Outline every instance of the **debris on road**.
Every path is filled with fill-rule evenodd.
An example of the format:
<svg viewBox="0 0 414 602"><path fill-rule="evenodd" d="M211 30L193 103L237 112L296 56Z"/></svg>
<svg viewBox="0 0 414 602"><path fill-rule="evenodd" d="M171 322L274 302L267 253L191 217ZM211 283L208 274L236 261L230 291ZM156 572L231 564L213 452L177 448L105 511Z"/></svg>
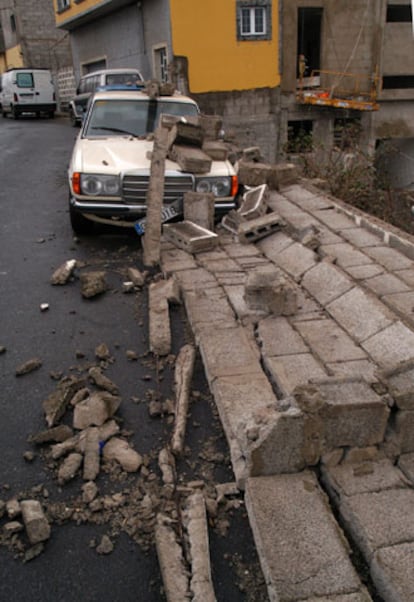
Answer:
<svg viewBox="0 0 414 602"><path fill-rule="evenodd" d="M47 540L50 538L51 528L39 501L35 500L24 500L20 502L22 516L27 535L31 544L33 545Z"/></svg>
<svg viewBox="0 0 414 602"><path fill-rule="evenodd" d="M52 285L63 285L67 283L71 277L77 264L76 259L72 259L67 261L56 269L52 275L50 281Z"/></svg>
<svg viewBox="0 0 414 602"><path fill-rule="evenodd" d="M99 295L103 294L107 289L107 285L106 281L105 272L98 271L96 272L85 272L80 275L81 289L81 293L84 298L92 298Z"/></svg>
<svg viewBox="0 0 414 602"><path fill-rule="evenodd" d="M40 311L43 312L47 311L49 308L49 304L47 303L44 303L40 304Z"/></svg>
<svg viewBox="0 0 414 602"><path fill-rule="evenodd" d="M173 453L177 455L181 454L183 449L190 393L190 389L193 373L195 358L195 347L190 344L183 346L176 359L174 380L176 400L175 420L172 438L171 447Z"/></svg>
<svg viewBox="0 0 414 602"><path fill-rule="evenodd" d="M19 366L16 368L15 373L16 376L21 376L32 372L38 369L42 366L42 361L38 358L32 358Z"/></svg>

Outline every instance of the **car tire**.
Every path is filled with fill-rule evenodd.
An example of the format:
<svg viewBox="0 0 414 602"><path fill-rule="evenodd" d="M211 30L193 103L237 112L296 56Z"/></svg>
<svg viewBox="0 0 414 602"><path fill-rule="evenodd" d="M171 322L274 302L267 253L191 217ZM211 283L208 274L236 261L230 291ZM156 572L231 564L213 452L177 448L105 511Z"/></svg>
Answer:
<svg viewBox="0 0 414 602"><path fill-rule="evenodd" d="M11 110L13 118L16 120L19 118L20 114L18 110L17 110L15 106L14 107L13 105Z"/></svg>
<svg viewBox="0 0 414 602"><path fill-rule="evenodd" d="M69 206L69 210L71 226L75 234L84 235L91 234L94 229L94 223L86 218L79 212L70 205Z"/></svg>

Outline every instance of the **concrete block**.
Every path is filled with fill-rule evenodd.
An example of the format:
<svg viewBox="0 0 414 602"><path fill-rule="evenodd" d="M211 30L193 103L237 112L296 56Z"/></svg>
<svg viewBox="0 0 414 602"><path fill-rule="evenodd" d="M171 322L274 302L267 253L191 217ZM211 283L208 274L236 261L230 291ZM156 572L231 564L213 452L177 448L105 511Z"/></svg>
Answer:
<svg viewBox="0 0 414 602"><path fill-rule="evenodd" d="M322 365L309 353L301 353L288 356L270 357L264 356L264 363L272 379L282 396L290 395L298 385L308 384L309 380L316 379L326 378L327 374Z"/></svg>
<svg viewBox="0 0 414 602"><path fill-rule="evenodd" d="M286 162L282 162L275 165L274 167L276 178L278 185L278 189L280 189L297 183L298 179L298 173L297 168L295 164Z"/></svg>
<svg viewBox="0 0 414 602"><path fill-rule="evenodd" d="M316 383L324 400L324 404L319 413L324 423L324 435L326 447L330 449L341 446L362 447L378 444L383 440L389 414L389 409L385 401L377 395L364 379L345 378Z"/></svg>
<svg viewBox="0 0 414 602"><path fill-rule="evenodd" d="M211 231L201 227L194 223L189 221L177 222L179 223L164 224L163 229L164 238L190 253L196 253L214 248L218 243L218 235Z"/></svg>
<svg viewBox="0 0 414 602"><path fill-rule="evenodd" d="M388 368L394 366L399 363L414 358L414 333L401 322L395 322L381 331L362 342L363 347L377 364L384 368ZM370 319L370 316L364 316L364 320Z"/></svg>
<svg viewBox="0 0 414 602"><path fill-rule="evenodd" d="M244 194L242 203L238 211L243 218L248 220L260 217L265 214L268 208L266 202L269 195L268 185L264 184L263 185L247 190Z"/></svg>
<svg viewBox="0 0 414 602"><path fill-rule="evenodd" d="M150 351L155 354L160 356L164 356L169 354L171 350L171 332L169 312L169 304L164 292L164 281L150 283L148 290L149 294L149 343Z"/></svg>
<svg viewBox="0 0 414 602"><path fill-rule="evenodd" d="M248 274L247 280L245 284L245 299L247 307L253 310L258 310L271 313L277 316L284 315L292 315L296 313L298 308L296 288L279 272L275 270L264 269L254 271Z"/></svg>
<svg viewBox="0 0 414 602"><path fill-rule="evenodd" d="M177 163L182 171L197 174L207 174L211 169L212 159L199 148L188 146L175 145L169 150L168 157Z"/></svg>
<svg viewBox="0 0 414 602"><path fill-rule="evenodd" d="M372 247L364 249L364 252L368 255L375 261L386 268L388 270L392 272L399 270L412 268L412 260L407 257L398 251L387 246L379 246L377 247Z"/></svg>
<svg viewBox="0 0 414 602"><path fill-rule="evenodd" d="M247 161L240 161L239 164L238 174L239 182L244 185L254 187L269 183L273 173L272 166L266 163Z"/></svg>
<svg viewBox="0 0 414 602"><path fill-rule="evenodd" d="M318 261L316 254L311 250L301 245L300 243L295 242L287 247L276 256L271 258L276 264L276 265L284 270L297 281L301 279L305 272L315 266Z"/></svg>
<svg viewBox="0 0 414 602"><path fill-rule="evenodd" d="M246 487L246 505L264 575L268 586L269 599L273 602L282 601L291 602L310 599L314 597L334 601L335 597L358 592L363 589L349 558L349 551L343 535L332 514L324 494L320 489L313 474L306 471L302 473L248 479Z"/></svg>
<svg viewBox="0 0 414 602"><path fill-rule="evenodd" d="M183 202L184 220L191 222L206 229L211 230L214 228L214 208L215 198L213 193L200 193L192 191L189 191L184 194Z"/></svg>
<svg viewBox="0 0 414 602"><path fill-rule="evenodd" d="M328 209L318 210L313 213L316 218L333 230L337 232L346 229L354 228L355 226L354 221L336 209L337 208Z"/></svg>
<svg viewBox="0 0 414 602"><path fill-rule="evenodd" d="M294 328L290 324L287 318L270 316L259 322L257 332L258 340L261 346L262 354L268 357L305 353L309 350L302 338Z"/></svg>
<svg viewBox="0 0 414 602"><path fill-rule="evenodd" d="M319 253L323 256L334 258L337 264L342 268L347 268L356 266L365 265L372 263L372 260L363 253L348 243L340 242L342 243L330 244L324 244L319 247Z"/></svg>
<svg viewBox="0 0 414 602"><path fill-rule="evenodd" d="M387 386L389 392L398 408L404 410L414 410L414 360L412 359L401 363L391 369L382 371L379 375L380 380Z"/></svg>
<svg viewBox="0 0 414 602"><path fill-rule="evenodd" d="M187 316L193 332L197 339L204 330L213 328L217 329L232 328L236 327L236 321L234 313L229 301L221 288L216 288L200 289L193 292L188 292L185 296L185 305Z"/></svg>
<svg viewBox="0 0 414 602"><path fill-rule="evenodd" d="M273 212L244 222L244 221L238 224L237 233L238 238L241 243L245 244L259 240L276 232L284 227L284 223L278 214Z"/></svg>
<svg viewBox="0 0 414 602"><path fill-rule="evenodd" d="M297 323L296 327L300 334L307 343L312 352L324 362L341 362L355 360L367 359L366 353L337 325L335 321L328 318L329 319L311 320Z"/></svg>
<svg viewBox="0 0 414 602"><path fill-rule="evenodd" d="M225 161L228 156L228 148L223 142L219 141L212 140L208 140L203 143L202 148L203 152L209 156L212 160L217 161Z"/></svg>

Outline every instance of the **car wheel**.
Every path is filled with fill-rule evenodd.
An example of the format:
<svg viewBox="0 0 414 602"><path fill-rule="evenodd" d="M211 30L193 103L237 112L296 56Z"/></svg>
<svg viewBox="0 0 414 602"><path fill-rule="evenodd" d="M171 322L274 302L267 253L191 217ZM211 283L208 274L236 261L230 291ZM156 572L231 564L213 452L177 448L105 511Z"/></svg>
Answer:
<svg viewBox="0 0 414 602"><path fill-rule="evenodd" d="M55 112L53 111L51 111L48 113L48 117L51 119L53 119L55 116Z"/></svg>
<svg viewBox="0 0 414 602"><path fill-rule="evenodd" d="M18 119L20 114L19 113L19 112L15 106L13 106L12 109L12 114L13 118L17 120Z"/></svg>
<svg viewBox="0 0 414 602"><path fill-rule="evenodd" d="M70 205L69 208L71 226L75 234L83 235L92 233L94 229L94 223L86 218L80 213Z"/></svg>

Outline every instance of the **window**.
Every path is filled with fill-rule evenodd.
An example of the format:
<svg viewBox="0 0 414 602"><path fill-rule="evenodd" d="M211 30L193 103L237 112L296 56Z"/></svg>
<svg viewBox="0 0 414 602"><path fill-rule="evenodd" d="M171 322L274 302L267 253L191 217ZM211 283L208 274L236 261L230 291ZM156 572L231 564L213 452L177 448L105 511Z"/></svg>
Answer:
<svg viewBox="0 0 414 602"><path fill-rule="evenodd" d="M298 153L312 152L313 148L312 139L313 124L312 120L298 120L294 121L288 121L287 153L295 154Z"/></svg>
<svg viewBox="0 0 414 602"><path fill-rule="evenodd" d="M414 88L414 75L397 75L393 76L383 76L382 81L382 89L405 89Z"/></svg>
<svg viewBox="0 0 414 602"><path fill-rule="evenodd" d="M359 141L362 129L361 120L357 118L354 119L350 118L336 118L334 122L333 139L335 147L342 150L346 150L354 147Z"/></svg>
<svg viewBox="0 0 414 602"><path fill-rule="evenodd" d="M15 33L16 31L16 19L14 14L11 14L10 17L10 27L12 32Z"/></svg>
<svg viewBox="0 0 414 602"><path fill-rule="evenodd" d="M387 5L387 11L386 22L412 22L412 12L411 5L407 4L398 4L394 5Z"/></svg>
<svg viewBox="0 0 414 602"><path fill-rule="evenodd" d="M237 0L237 28L238 40L266 40L271 39L271 4L270 0Z"/></svg>
<svg viewBox="0 0 414 602"><path fill-rule="evenodd" d="M57 13L62 12L66 10L70 7L70 0L57 0Z"/></svg>
<svg viewBox="0 0 414 602"><path fill-rule="evenodd" d="M321 38L321 31L323 8L301 7L298 11L297 51L297 77L302 76L299 72L299 57L303 56L305 70L303 75L308 78L313 70L320 70Z"/></svg>

